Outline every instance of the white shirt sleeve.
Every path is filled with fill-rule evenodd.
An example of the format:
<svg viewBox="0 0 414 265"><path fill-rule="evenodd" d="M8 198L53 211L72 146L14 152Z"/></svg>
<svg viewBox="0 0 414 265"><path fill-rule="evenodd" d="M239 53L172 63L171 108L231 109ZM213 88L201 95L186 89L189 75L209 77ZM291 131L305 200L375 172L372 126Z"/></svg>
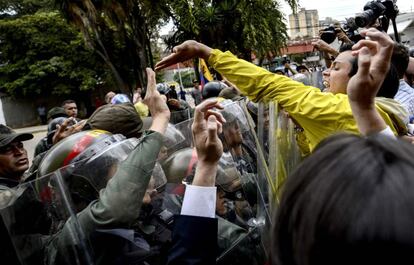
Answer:
<svg viewBox="0 0 414 265"><path fill-rule="evenodd" d="M187 184L185 193L181 211L181 215L188 215L193 216L204 217L215 218L216 204L216 187L208 187L188 185Z"/></svg>
<svg viewBox="0 0 414 265"><path fill-rule="evenodd" d="M410 134L414 134L414 124L407 124L408 131Z"/></svg>
<svg viewBox="0 0 414 265"><path fill-rule="evenodd" d="M393 132L389 126L388 125L385 129L377 133L380 135L392 138L393 139L397 139Z"/></svg>

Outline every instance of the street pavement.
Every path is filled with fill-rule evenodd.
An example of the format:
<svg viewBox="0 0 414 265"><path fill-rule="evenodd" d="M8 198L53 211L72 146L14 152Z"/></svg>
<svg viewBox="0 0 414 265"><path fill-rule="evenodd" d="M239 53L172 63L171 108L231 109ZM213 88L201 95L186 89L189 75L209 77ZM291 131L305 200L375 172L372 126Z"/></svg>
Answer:
<svg viewBox="0 0 414 265"><path fill-rule="evenodd" d="M43 126L26 127L26 128L15 129L16 132L21 133L32 133L34 136L34 138L30 140L26 141L23 142L24 146L28 153L28 156L31 166L32 162L35 148L37 144L42 138L46 136L47 130L47 126L45 125L41 125Z"/></svg>

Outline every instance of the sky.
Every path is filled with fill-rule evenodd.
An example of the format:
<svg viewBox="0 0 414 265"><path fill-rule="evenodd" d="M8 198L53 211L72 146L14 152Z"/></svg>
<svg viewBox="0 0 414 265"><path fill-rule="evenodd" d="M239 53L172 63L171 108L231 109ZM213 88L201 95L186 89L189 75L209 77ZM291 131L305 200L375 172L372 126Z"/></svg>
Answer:
<svg viewBox="0 0 414 265"><path fill-rule="evenodd" d="M327 17L331 17L337 20L344 20L344 18L351 17L355 16L356 13L363 11L363 7L369 1L361 0L299 0L299 6L308 9L314 9L318 10L319 19L321 20ZM406 12L414 12L414 0L397 0L397 5L401 13ZM290 7L286 4L284 0L279 0L281 4L282 11L285 15L286 21L288 21L288 15L292 13ZM171 22L164 26L161 30L161 35L166 34L171 30L173 26Z"/></svg>
<svg viewBox="0 0 414 265"><path fill-rule="evenodd" d="M363 11L363 6L369 1L361 0L299 0L299 5L304 8L309 9L314 9L318 10L319 19L321 20L327 17L332 17L333 19L342 20L347 17L352 17L357 13ZM414 12L414 0L397 0L397 5L400 11L400 13L405 12ZM281 0L282 8L283 12L286 16L292 13L290 7L282 0Z"/></svg>

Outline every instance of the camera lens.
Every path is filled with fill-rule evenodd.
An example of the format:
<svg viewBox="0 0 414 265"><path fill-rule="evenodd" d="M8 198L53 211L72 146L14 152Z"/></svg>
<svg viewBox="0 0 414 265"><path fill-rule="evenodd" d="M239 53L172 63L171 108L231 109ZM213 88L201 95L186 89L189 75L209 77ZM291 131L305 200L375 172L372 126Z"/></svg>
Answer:
<svg viewBox="0 0 414 265"><path fill-rule="evenodd" d="M330 44L336 39L336 35L335 31L327 31L323 32L320 36L320 38L325 42L329 44Z"/></svg>
<svg viewBox="0 0 414 265"><path fill-rule="evenodd" d="M355 17L355 23L357 26L362 28L367 26L375 21L377 17L375 15L373 10L370 9L365 11L360 15Z"/></svg>
<svg viewBox="0 0 414 265"><path fill-rule="evenodd" d="M375 23L376 19L383 15L386 10L386 7L379 1L369 1L364 7L364 12L360 15L355 17L355 21L356 25L360 27L364 27L369 26Z"/></svg>
<svg viewBox="0 0 414 265"><path fill-rule="evenodd" d="M359 16L355 17L355 22L358 27L365 27L366 25L366 19L362 16Z"/></svg>

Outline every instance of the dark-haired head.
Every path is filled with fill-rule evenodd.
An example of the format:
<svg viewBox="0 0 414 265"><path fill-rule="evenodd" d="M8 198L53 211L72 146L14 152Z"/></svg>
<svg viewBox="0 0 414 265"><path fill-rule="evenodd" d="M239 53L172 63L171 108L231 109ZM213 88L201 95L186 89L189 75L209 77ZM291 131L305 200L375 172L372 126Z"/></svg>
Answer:
<svg viewBox="0 0 414 265"><path fill-rule="evenodd" d="M398 91L399 87L399 80L398 73L396 67L392 64L390 64L390 69L389 69L387 74L376 96L379 97L394 98L394 97ZM357 57L352 57L351 61L350 62L352 66L350 71L348 75L351 77L355 75L357 73L358 69L358 61Z"/></svg>
<svg viewBox="0 0 414 265"><path fill-rule="evenodd" d="M75 103L77 103L73 100L69 99L64 101L63 101L61 105L63 107L65 107L65 105Z"/></svg>
<svg viewBox="0 0 414 265"><path fill-rule="evenodd" d="M377 94L377 97L395 98L394 97L398 91L399 87L399 79L398 72L396 66L392 63L391 62L390 67L390 68ZM350 78L356 74L358 70L358 58L356 57L352 57L350 58L351 68L348 74ZM348 51L352 49L352 46L348 45L346 45L342 48L346 50L343 51Z"/></svg>
<svg viewBox="0 0 414 265"><path fill-rule="evenodd" d="M272 264L282 265L289 264L319 265L334 264L409 264L414 256L414 189L414 148L404 142L378 137L363 138L352 135L337 135L324 140L311 156L303 162L287 180L278 211L274 217L273 238L271 251Z"/></svg>
<svg viewBox="0 0 414 265"><path fill-rule="evenodd" d="M406 47L402 44L398 43L394 43L394 46L392 58L392 63L396 68L398 75L399 79L403 78L408 66L409 62L409 51L407 47Z"/></svg>
<svg viewBox="0 0 414 265"><path fill-rule="evenodd" d="M394 50L392 59L392 63L388 72L377 94L377 97L395 98L394 97L398 91L399 87L399 78L400 80L398 68L396 64L403 61L401 53ZM350 78L356 74L358 70L358 58L354 56L349 56L349 62L351 65L348 75ZM353 44L345 44L340 47L340 53L352 51ZM405 70L407 68L408 62L405 66Z"/></svg>

